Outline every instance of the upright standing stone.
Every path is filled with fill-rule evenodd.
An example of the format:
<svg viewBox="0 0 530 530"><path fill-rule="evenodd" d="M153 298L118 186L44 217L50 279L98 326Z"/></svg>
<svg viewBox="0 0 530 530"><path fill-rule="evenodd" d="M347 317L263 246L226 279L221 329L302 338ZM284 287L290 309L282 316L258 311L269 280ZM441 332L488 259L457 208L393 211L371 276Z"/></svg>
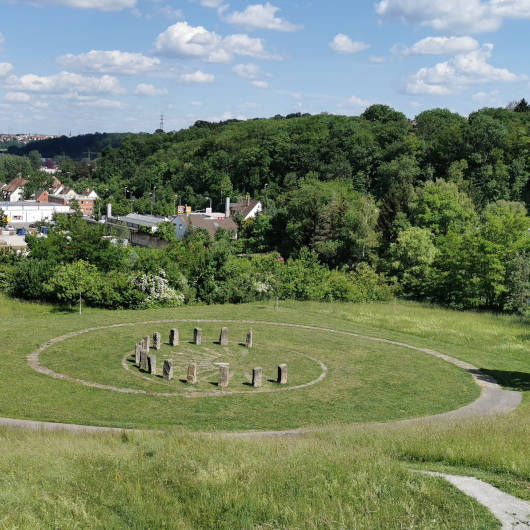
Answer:
<svg viewBox="0 0 530 530"><path fill-rule="evenodd" d="M170 332L169 338L169 342L170 346L174 347L179 345L179 333L178 329L171 329Z"/></svg>
<svg viewBox="0 0 530 530"><path fill-rule="evenodd" d="M146 372L148 371L148 353L144 348L141 352L140 357L140 370Z"/></svg>
<svg viewBox="0 0 530 530"><path fill-rule="evenodd" d="M258 388L262 386L263 371L261 367L257 367L253 369L252 378L252 385L254 388Z"/></svg>
<svg viewBox="0 0 530 530"><path fill-rule="evenodd" d="M278 374L277 383L281 384L282 385L287 384L287 365L285 364L281 364L279 365L278 366Z"/></svg>
<svg viewBox="0 0 530 530"><path fill-rule="evenodd" d="M200 345L202 341L202 329L200 328L195 328L194 331L194 344L196 345Z"/></svg>
<svg viewBox="0 0 530 530"><path fill-rule="evenodd" d="M229 363L219 363L219 379L218 386L222 388L224 388L228 387L229 381Z"/></svg>
<svg viewBox="0 0 530 530"><path fill-rule="evenodd" d="M197 382L197 365L196 363L192 363L188 365L187 376L187 384L196 384Z"/></svg>
<svg viewBox="0 0 530 530"><path fill-rule="evenodd" d="M140 356L143 349L143 345L142 343L138 343L137 345L136 343L135 356L135 365L139 367L140 365Z"/></svg>
<svg viewBox="0 0 530 530"><path fill-rule="evenodd" d="M153 336L153 348L156 350L160 350L161 346L161 336L159 332L155 332Z"/></svg>
<svg viewBox="0 0 530 530"><path fill-rule="evenodd" d="M246 342L246 344L245 342L247 348L252 348L253 346L253 331L251 328L247 333Z"/></svg>
<svg viewBox="0 0 530 530"><path fill-rule="evenodd" d="M148 358L148 363L149 373L153 375L156 375L156 359L157 361L156 355L149 355Z"/></svg>
<svg viewBox="0 0 530 530"><path fill-rule="evenodd" d="M150 338L149 336L145 336L142 341L144 350L149 350L150 348Z"/></svg>
<svg viewBox="0 0 530 530"><path fill-rule="evenodd" d="M228 346L228 329L227 327L223 327L221 330L221 332L219 341L220 345L224 346Z"/></svg>
<svg viewBox="0 0 530 530"><path fill-rule="evenodd" d="M173 362L172 360L165 360L163 364L163 375L164 379L168 380L172 380L174 375Z"/></svg>

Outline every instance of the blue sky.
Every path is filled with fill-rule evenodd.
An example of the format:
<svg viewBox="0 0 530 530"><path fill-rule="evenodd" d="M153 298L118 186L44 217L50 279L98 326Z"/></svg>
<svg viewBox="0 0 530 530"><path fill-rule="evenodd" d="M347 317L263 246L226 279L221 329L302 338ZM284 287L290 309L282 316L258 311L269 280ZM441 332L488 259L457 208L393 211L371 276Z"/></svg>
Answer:
<svg viewBox="0 0 530 530"><path fill-rule="evenodd" d="M111 131L154 131L163 111L166 131L179 129L199 120L241 119L299 112L358 115L371 103L386 103L412 117L427 108L442 107L466 114L485 106L503 106L530 93L528 57L530 20L530 0L376 0L371 2L287 0L260 3L216 0L0 0L0 132L25 132L59 134Z"/></svg>

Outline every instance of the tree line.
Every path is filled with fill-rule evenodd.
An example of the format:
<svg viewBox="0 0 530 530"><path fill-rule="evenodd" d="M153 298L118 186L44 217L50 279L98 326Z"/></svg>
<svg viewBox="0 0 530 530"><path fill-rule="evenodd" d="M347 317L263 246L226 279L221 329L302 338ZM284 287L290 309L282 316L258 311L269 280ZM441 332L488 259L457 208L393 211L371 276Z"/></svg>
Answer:
<svg viewBox="0 0 530 530"><path fill-rule="evenodd" d="M454 307L528 312L530 293L529 274L530 250L528 209L530 205L530 111L525 99L507 108L486 108L464 117L444 109L425 110L412 121L388 106L372 105L359 117L293 114L285 117L216 123L198 122L184 131L126 136L118 146L106 146L88 169L65 159L60 165L59 177L80 188L94 187L104 202L111 202L116 214L135 212L173 215L177 202L204 209L209 197L219 209L227 196L235 200L248 195L261 200L265 210L256 220L240 223L239 253L246 255L277 253L287 260L316 259L320 268L352 275L363 266L384 278L401 296L447 304Z"/></svg>

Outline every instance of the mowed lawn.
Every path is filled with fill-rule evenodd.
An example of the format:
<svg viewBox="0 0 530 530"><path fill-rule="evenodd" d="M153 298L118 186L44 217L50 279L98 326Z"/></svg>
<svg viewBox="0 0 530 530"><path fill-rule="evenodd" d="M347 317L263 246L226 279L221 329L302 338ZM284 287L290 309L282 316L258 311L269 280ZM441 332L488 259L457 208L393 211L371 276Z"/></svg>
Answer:
<svg viewBox="0 0 530 530"><path fill-rule="evenodd" d="M448 363L417 351L339 333L281 326L286 323L305 324L338 331L358 332L366 336L393 338L415 345L424 345L483 364L474 351L468 352L461 341L442 342L436 329L450 313L409 304L363 305L285 303L276 312L272 305L204 306L165 310L137 311L115 311L87 310L81 315L48 307L2 299L2 327L4 367L0 373L0 388L4 397L0 404L0 414L9 417L123 427L150 428L170 428L176 426L203 431L230 430L271 430L366 422L378 422L430 415L457 408L477 399L479 392L470 375ZM243 340L249 327L253 327L255 348L232 366L238 369L228 389L247 393L216 397L215 374L197 388L214 395L194 398L124 393L84 386L76 382L53 378L33 371L26 362L27 355L52 338L72 331L117 324L133 324L122 327L94 330L52 345L42 353L41 364L59 373L90 382L149 392L187 392L187 387L177 379L168 387L162 380L141 378L121 366L123 358L143 336L159 330L166 339L171 327L178 327L183 341L191 340L194 325L203 327L203 345L212 349L223 324L229 327L231 339L236 343ZM255 366L264 366L267 381L264 390L281 390L272 382L277 364L288 362L290 387L313 381L322 373L321 365L291 352L300 352L325 365L328 374L320 383L294 390L285 389L271 393L252 391L245 379ZM400 328L397 321L407 315L431 323L422 335ZM390 320L371 318L369 324L362 318L368 312L392 312ZM153 321L175 319L173 323L144 324ZM243 323L239 320L259 321L271 324ZM193 322L214 319L222 322Z"/></svg>
<svg viewBox="0 0 530 530"><path fill-rule="evenodd" d="M529 322L511 317L448 311L411 303L351 305L341 304L283 303L277 313L268 305L184 308L176 311L112 312L89 310L81 316L49 307L1 299L4 366L0 372L0 415L75 422L165 426L166 432L107 435L44 434L0 429L0 528L331 528L363 528L493 529L501 526L485 508L441 480L417 474L413 469L432 469L477 476L520 498L530 499ZM507 386L524 392L523 404L515 411L502 417L409 425L386 423L363 425L359 422L421 415L472 400L478 392L466 374L445 363L416 352L326 333L284 329L262 336L271 327L257 328L256 336L279 345L295 343L326 362L330 372L315 396L298 391L258 396L166 400L145 396L116 408L116 394L50 378L30 371L25 355L54 336L89 327L169 318L240 319L299 323L393 339L442 351L492 372ZM48 362L75 375L128 378L115 364L144 331L139 324L129 334L103 334L105 347L94 337L92 351L99 356L95 362L66 362L67 349L50 351ZM315 425L316 430L297 438L245 438L211 431L288 426ZM87 335L72 347L79 353L87 350ZM219 326L204 327L213 336ZM109 373L98 366L108 361ZM134 384L126 378L116 384ZM360 388L367 399L358 399Z"/></svg>

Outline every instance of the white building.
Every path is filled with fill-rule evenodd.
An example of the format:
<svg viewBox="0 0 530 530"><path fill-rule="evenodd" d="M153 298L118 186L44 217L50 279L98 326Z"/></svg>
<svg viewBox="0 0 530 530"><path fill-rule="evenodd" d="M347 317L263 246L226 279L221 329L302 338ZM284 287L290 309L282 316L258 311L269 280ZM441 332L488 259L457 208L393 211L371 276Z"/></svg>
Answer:
<svg viewBox="0 0 530 530"><path fill-rule="evenodd" d="M14 202L23 200L24 196L24 188L28 181L19 175L8 183L3 186L1 192L3 200L6 201Z"/></svg>
<svg viewBox="0 0 530 530"><path fill-rule="evenodd" d="M73 212L69 206L65 205L50 203L41 203L33 201L18 201L16 202L0 202L0 208L6 215L9 223L34 223L44 221L51 221L55 213L61 213L68 214Z"/></svg>

